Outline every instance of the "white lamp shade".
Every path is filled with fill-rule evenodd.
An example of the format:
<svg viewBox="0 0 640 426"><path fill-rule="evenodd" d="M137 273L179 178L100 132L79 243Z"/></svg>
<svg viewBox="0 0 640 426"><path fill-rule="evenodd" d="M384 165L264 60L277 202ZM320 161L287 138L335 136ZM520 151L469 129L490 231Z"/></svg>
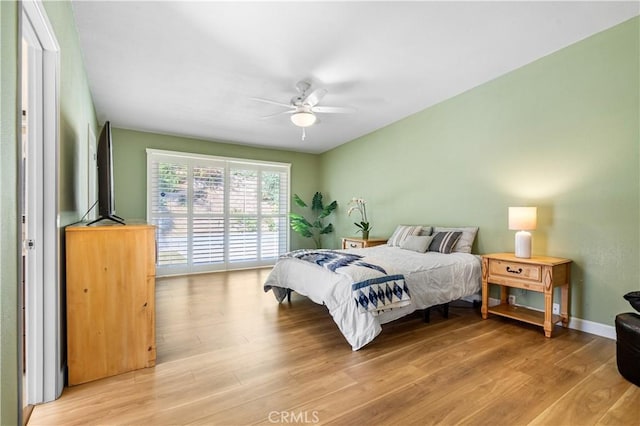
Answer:
<svg viewBox="0 0 640 426"><path fill-rule="evenodd" d="M509 227L510 230L535 230L537 223L537 207L509 207L509 213L508 217Z"/></svg>
<svg viewBox="0 0 640 426"><path fill-rule="evenodd" d="M312 112L300 111L291 115L291 120L296 126L301 127L308 127L314 124L316 120L316 116Z"/></svg>

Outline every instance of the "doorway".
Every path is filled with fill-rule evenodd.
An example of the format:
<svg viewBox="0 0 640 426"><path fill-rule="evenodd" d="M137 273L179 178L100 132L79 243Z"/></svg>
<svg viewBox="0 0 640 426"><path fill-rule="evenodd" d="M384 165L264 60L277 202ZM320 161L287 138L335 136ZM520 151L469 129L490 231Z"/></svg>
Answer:
<svg viewBox="0 0 640 426"><path fill-rule="evenodd" d="M58 191L57 171L58 157L58 98L59 48L42 3L37 0L21 1L20 26L21 41L20 48L20 110L22 118L22 153L20 165L20 228L22 266L19 279L22 316L20 323L20 367L22 374L20 397L24 421L28 416L30 406L55 399L60 395L64 382L64 362L62 349L61 302L59 271L59 242L57 197Z"/></svg>

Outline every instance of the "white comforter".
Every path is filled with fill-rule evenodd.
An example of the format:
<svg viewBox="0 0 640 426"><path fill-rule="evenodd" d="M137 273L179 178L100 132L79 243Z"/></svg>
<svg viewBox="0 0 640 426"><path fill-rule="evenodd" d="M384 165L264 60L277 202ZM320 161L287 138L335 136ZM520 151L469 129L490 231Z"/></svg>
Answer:
<svg viewBox="0 0 640 426"><path fill-rule="evenodd" d="M420 253L383 245L365 249L351 249L346 251L370 257L378 257L382 264L391 264L396 272L404 274L411 296L411 305L385 312L377 316L370 313L359 312L351 291L351 281L347 276L332 272L312 263L293 258L284 258L279 260L265 282L265 292L272 286L292 289L317 303L326 305L331 315L353 350L357 350L373 340L381 332L381 325L402 317L416 310L452 301L479 292L481 284L481 262L479 256L462 253L443 254L434 252Z"/></svg>

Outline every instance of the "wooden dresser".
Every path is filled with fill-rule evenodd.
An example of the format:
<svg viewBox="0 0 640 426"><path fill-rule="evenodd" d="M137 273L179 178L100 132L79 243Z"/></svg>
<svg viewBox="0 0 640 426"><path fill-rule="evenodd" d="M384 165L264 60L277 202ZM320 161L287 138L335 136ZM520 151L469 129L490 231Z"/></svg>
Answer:
<svg viewBox="0 0 640 426"><path fill-rule="evenodd" d="M143 224L118 225L105 222L94 226L83 224L73 225L66 228L67 350L69 386L146 367L154 366L156 357L155 326L155 226Z"/></svg>

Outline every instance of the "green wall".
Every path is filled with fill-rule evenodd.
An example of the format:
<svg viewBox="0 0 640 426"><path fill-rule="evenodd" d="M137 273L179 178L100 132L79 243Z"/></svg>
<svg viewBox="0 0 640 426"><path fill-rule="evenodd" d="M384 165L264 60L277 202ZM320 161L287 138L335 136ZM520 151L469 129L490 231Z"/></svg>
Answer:
<svg viewBox="0 0 640 426"><path fill-rule="evenodd" d="M0 193L0 274L0 425L18 424L18 359L17 343L18 339L17 310L18 303L17 238L17 142L17 111L18 93L17 88L18 8L16 2L0 2L0 170L0 179L2 186Z"/></svg>
<svg viewBox="0 0 640 426"><path fill-rule="evenodd" d="M319 188L319 156L310 154L259 148L165 135L113 128L113 143L114 182L117 214L125 218L146 218L146 149L149 148L255 160L291 163L291 194L296 193L308 200ZM308 247L313 243L308 239L304 239L291 232L291 248Z"/></svg>
<svg viewBox="0 0 640 426"><path fill-rule="evenodd" d="M338 236L356 234L351 218L346 217L346 202L355 195L368 201L369 218L375 227L372 236L389 236L397 224L475 225L480 227L474 253L514 251L514 232L507 229L508 206L538 206L539 223L534 235L533 253L573 258L571 316L612 326L616 314L632 309L621 297L626 292L640 289L639 255L640 231L639 17L608 30L596 35L382 129L321 155L322 187L341 203L333 245L338 246ZM520 290L516 295L519 303L542 307L541 299Z"/></svg>
<svg viewBox="0 0 640 426"><path fill-rule="evenodd" d="M96 134L97 121L83 60L73 14L70 2L45 2L44 5L49 19L54 28L55 34L60 47L60 113L59 180L60 184L59 203L60 222L62 226L75 222L84 214L92 203L88 199L88 133L90 128Z"/></svg>

